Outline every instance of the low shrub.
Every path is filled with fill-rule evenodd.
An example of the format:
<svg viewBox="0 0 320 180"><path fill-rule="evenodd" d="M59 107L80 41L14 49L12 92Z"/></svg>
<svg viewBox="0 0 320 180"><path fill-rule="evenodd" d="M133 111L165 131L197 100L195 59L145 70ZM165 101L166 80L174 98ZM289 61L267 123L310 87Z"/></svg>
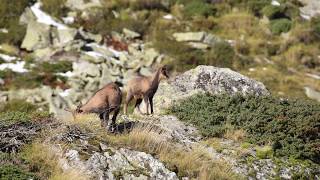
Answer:
<svg viewBox="0 0 320 180"><path fill-rule="evenodd" d="M199 16L203 16L208 17L206 16L214 15L215 14L215 10L213 6L212 5L205 2L206 1L198 0L193 0L189 2L185 5L184 12L184 14L188 17Z"/></svg>
<svg viewBox="0 0 320 180"><path fill-rule="evenodd" d="M320 16L314 18L312 18L311 23L312 29L315 34L319 39L320 37Z"/></svg>
<svg viewBox="0 0 320 180"><path fill-rule="evenodd" d="M275 35L280 35L281 33L285 33L289 31L290 31L291 27L292 27L292 23L289 19L283 18L282 19L278 19L274 20L271 21L270 26L271 32Z"/></svg>
<svg viewBox="0 0 320 180"><path fill-rule="evenodd" d="M167 54L169 56L173 58L173 59L168 62L166 62L176 70L178 71L182 71L187 69L192 68L204 62L203 54L202 50L194 49L190 46L182 42L178 42L170 38L171 34L161 31L156 30L153 41L153 47L159 51L161 53Z"/></svg>
<svg viewBox="0 0 320 180"><path fill-rule="evenodd" d="M270 4L270 1L268 0L258 0L260 1L252 0L248 0L246 3L246 7L253 13L257 16L261 16L261 12L264 7Z"/></svg>
<svg viewBox="0 0 320 180"><path fill-rule="evenodd" d="M270 19L274 19L283 18L285 17L284 10L285 12L285 7L281 6L267 5L269 6L265 6L262 11L264 15Z"/></svg>
<svg viewBox="0 0 320 180"><path fill-rule="evenodd" d="M245 96L237 95L233 96L223 95L198 94L185 100L171 108L169 112L175 114L182 120L196 125L202 134L207 137L222 136L226 131L230 123L233 127L246 130L246 141L260 145L266 145L271 142L274 154L279 157L286 156L301 159L308 159L318 163L320 159L319 142L319 137L320 105L316 102L305 100L285 100L269 96L265 97Z"/></svg>
<svg viewBox="0 0 320 180"><path fill-rule="evenodd" d="M65 4L67 0L42 0L42 9L49 14L59 19L66 16L69 9L65 6Z"/></svg>
<svg viewBox="0 0 320 180"><path fill-rule="evenodd" d="M214 44L211 50L206 53L205 53L204 57L205 61L205 64L220 67L232 67L233 62L235 55L234 49L231 47L229 43L222 41L224 42L218 42Z"/></svg>
<svg viewBox="0 0 320 180"><path fill-rule="evenodd" d="M0 165L0 179L3 180L14 180L29 179L33 179L37 177L34 174L27 172L19 167L14 165Z"/></svg>
<svg viewBox="0 0 320 180"><path fill-rule="evenodd" d="M51 116L49 112L47 111L42 111L38 110L39 107L30 103L23 101L25 100L21 100L15 99L17 100L12 100L7 102L0 106L0 124L3 125L11 125L17 123L26 123L35 122L35 121L50 117Z"/></svg>
<svg viewBox="0 0 320 180"><path fill-rule="evenodd" d="M273 154L273 150L271 146L266 146L262 147L256 147L256 156L261 159L271 158Z"/></svg>

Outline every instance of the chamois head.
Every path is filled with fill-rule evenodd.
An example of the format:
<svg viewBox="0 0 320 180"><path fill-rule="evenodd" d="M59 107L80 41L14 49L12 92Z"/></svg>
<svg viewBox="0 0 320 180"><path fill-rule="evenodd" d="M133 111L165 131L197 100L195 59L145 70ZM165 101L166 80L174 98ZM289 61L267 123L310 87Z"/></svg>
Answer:
<svg viewBox="0 0 320 180"><path fill-rule="evenodd" d="M75 111L77 113L82 113L84 111L80 108L82 107L82 103L81 100Z"/></svg>
<svg viewBox="0 0 320 180"><path fill-rule="evenodd" d="M168 79L169 77L167 69L167 66L165 65L159 68L160 74L160 79Z"/></svg>

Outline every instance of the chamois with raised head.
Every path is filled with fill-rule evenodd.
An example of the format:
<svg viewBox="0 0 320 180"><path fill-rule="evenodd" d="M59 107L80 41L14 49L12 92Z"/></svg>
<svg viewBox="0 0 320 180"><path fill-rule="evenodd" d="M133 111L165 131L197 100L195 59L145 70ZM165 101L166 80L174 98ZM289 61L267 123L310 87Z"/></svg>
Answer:
<svg viewBox="0 0 320 180"><path fill-rule="evenodd" d="M112 126L114 126L116 121L117 115L119 114L121 102L122 100L122 93L119 87L116 83L109 83L95 93L84 105L80 104L76 109L73 114L76 113L94 113L98 114L101 120L101 126L103 127L107 127L108 122L110 113L113 112L112 122Z"/></svg>
<svg viewBox="0 0 320 180"><path fill-rule="evenodd" d="M135 109L137 106L140 113L141 113L139 106L141 104L142 100L145 102L146 106L146 114L149 114L149 104L151 109L151 114L153 114L153 98L158 88L160 81L165 78L169 78L167 71L167 66L162 66L151 76L138 76L128 81L127 88L126 87L127 93L127 94L124 106L124 114L127 114L127 107L131 100L134 99L136 100Z"/></svg>

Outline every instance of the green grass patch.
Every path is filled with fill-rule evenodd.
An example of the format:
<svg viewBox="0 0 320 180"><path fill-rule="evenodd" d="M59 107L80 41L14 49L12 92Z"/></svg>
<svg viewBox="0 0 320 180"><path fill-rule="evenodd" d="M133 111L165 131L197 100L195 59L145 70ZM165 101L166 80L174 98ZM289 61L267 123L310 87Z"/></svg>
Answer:
<svg viewBox="0 0 320 180"><path fill-rule="evenodd" d="M169 112L175 114L182 120L195 125L205 137L221 137L226 131L229 123L235 127L243 129L247 132L246 141L258 145L267 145L272 142L272 148L275 156L285 156L300 159L308 159L313 161L319 163L320 155L319 147L320 143L319 139L320 105L316 102L304 100L286 100L273 97L262 97L234 95L236 96L199 94L185 100L171 108Z"/></svg>
<svg viewBox="0 0 320 180"><path fill-rule="evenodd" d="M256 156L260 159L264 159L271 158L273 154L273 150L271 146L264 146L262 147L256 147Z"/></svg>
<svg viewBox="0 0 320 180"><path fill-rule="evenodd" d="M283 18L280 19L272 20L270 24L270 28L272 33L275 35L280 35L282 33L286 33L286 32L290 31L291 27L292 27L292 23L289 19Z"/></svg>
<svg viewBox="0 0 320 180"><path fill-rule="evenodd" d="M12 100L0 106L0 125L11 125L17 123L28 123L46 118L50 117L51 116L49 112L47 111L42 111L38 110L38 106L32 104L24 101L22 100Z"/></svg>
<svg viewBox="0 0 320 180"><path fill-rule="evenodd" d="M17 166L13 165L0 165L0 179L3 180L17 180L30 179L34 179L36 178L35 175L22 169Z"/></svg>

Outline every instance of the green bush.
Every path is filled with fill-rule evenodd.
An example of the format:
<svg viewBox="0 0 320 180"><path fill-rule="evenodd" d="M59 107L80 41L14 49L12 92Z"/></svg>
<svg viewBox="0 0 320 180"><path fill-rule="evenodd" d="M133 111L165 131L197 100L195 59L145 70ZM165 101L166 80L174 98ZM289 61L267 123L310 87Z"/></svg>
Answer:
<svg viewBox="0 0 320 180"><path fill-rule="evenodd" d="M6 103L1 106L0 107L0 112L19 111L22 112L31 112L36 110L37 108L37 106L22 100L14 99L16 100L12 100Z"/></svg>
<svg viewBox="0 0 320 180"><path fill-rule="evenodd" d="M215 10L214 10L213 6L203 1L199 0L193 0L189 2L185 5L185 7L184 12L187 17L200 16L208 16L213 15L215 14Z"/></svg>
<svg viewBox="0 0 320 180"><path fill-rule="evenodd" d="M65 6L66 0L42 0L42 9L49 14L59 19L62 17L66 16L68 11L68 8Z"/></svg>
<svg viewBox="0 0 320 180"><path fill-rule="evenodd" d="M33 0L21 0L15 1L7 0L3 0L1 1L0 12L0 27L2 28L6 28L8 31L8 33L0 33L0 42L3 43L7 43L16 45L20 45L22 41L25 34L26 28L23 26L19 25L19 19L21 15L26 7L34 2Z"/></svg>
<svg viewBox="0 0 320 180"><path fill-rule="evenodd" d="M68 61L60 61L53 63L47 62L43 62L36 64L34 68L32 70L37 72L48 73L54 73L65 72L72 71L72 62Z"/></svg>
<svg viewBox="0 0 320 180"><path fill-rule="evenodd" d="M24 101L25 100L12 100L0 106L0 124L3 125L11 125L17 123L28 123L32 121L35 121L50 117L51 116L48 111L42 111L38 110L38 106L32 104Z"/></svg>
<svg viewBox="0 0 320 180"><path fill-rule="evenodd" d="M227 124L246 131L248 135L246 141L260 145L266 145L272 143L274 155L280 157L285 156L300 159L308 159L318 163L320 162L320 151L318 147L320 146L320 129L319 125L320 119L320 105L316 102L304 100L285 100L269 96L265 97L245 96L237 95L233 96L223 95L198 94L185 100L178 104L172 106L169 112L175 114L179 119L195 125L205 137L222 136L228 128Z"/></svg>
<svg viewBox="0 0 320 180"><path fill-rule="evenodd" d="M209 65L213 65L219 67L232 67L233 62L235 55L234 49L231 47L229 43L222 41L224 42L219 42L215 43L211 50L206 53L205 53L204 57L205 61L205 64Z"/></svg>
<svg viewBox="0 0 320 180"><path fill-rule="evenodd" d="M265 6L262 11L264 15L270 19L276 19L285 17L284 10L286 9L282 6L278 6L268 5L269 6Z"/></svg>
<svg viewBox="0 0 320 180"><path fill-rule="evenodd" d="M258 0L260 1L254 0L248 0L246 3L247 8L253 13L258 16L262 15L261 14L262 9L266 6L270 4L270 1L268 0Z"/></svg>
<svg viewBox="0 0 320 180"><path fill-rule="evenodd" d="M319 38L320 36L320 16L314 18L312 18L311 23L312 29L315 35Z"/></svg>
<svg viewBox="0 0 320 180"><path fill-rule="evenodd" d="M20 180L33 179L37 178L31 173L27 172L16 166L12 165L0 165L0 179L3 180Z"/></svg>
<svg viewBox="0 0 320 180"><path fill-rule="evenodd" d="M276 35L280 35L281 33L285 33L289 31L290 31L291 27L292 27L292 23L289 19L284 18L280 19L272 20L270 24L271 32Z"/></svg>

